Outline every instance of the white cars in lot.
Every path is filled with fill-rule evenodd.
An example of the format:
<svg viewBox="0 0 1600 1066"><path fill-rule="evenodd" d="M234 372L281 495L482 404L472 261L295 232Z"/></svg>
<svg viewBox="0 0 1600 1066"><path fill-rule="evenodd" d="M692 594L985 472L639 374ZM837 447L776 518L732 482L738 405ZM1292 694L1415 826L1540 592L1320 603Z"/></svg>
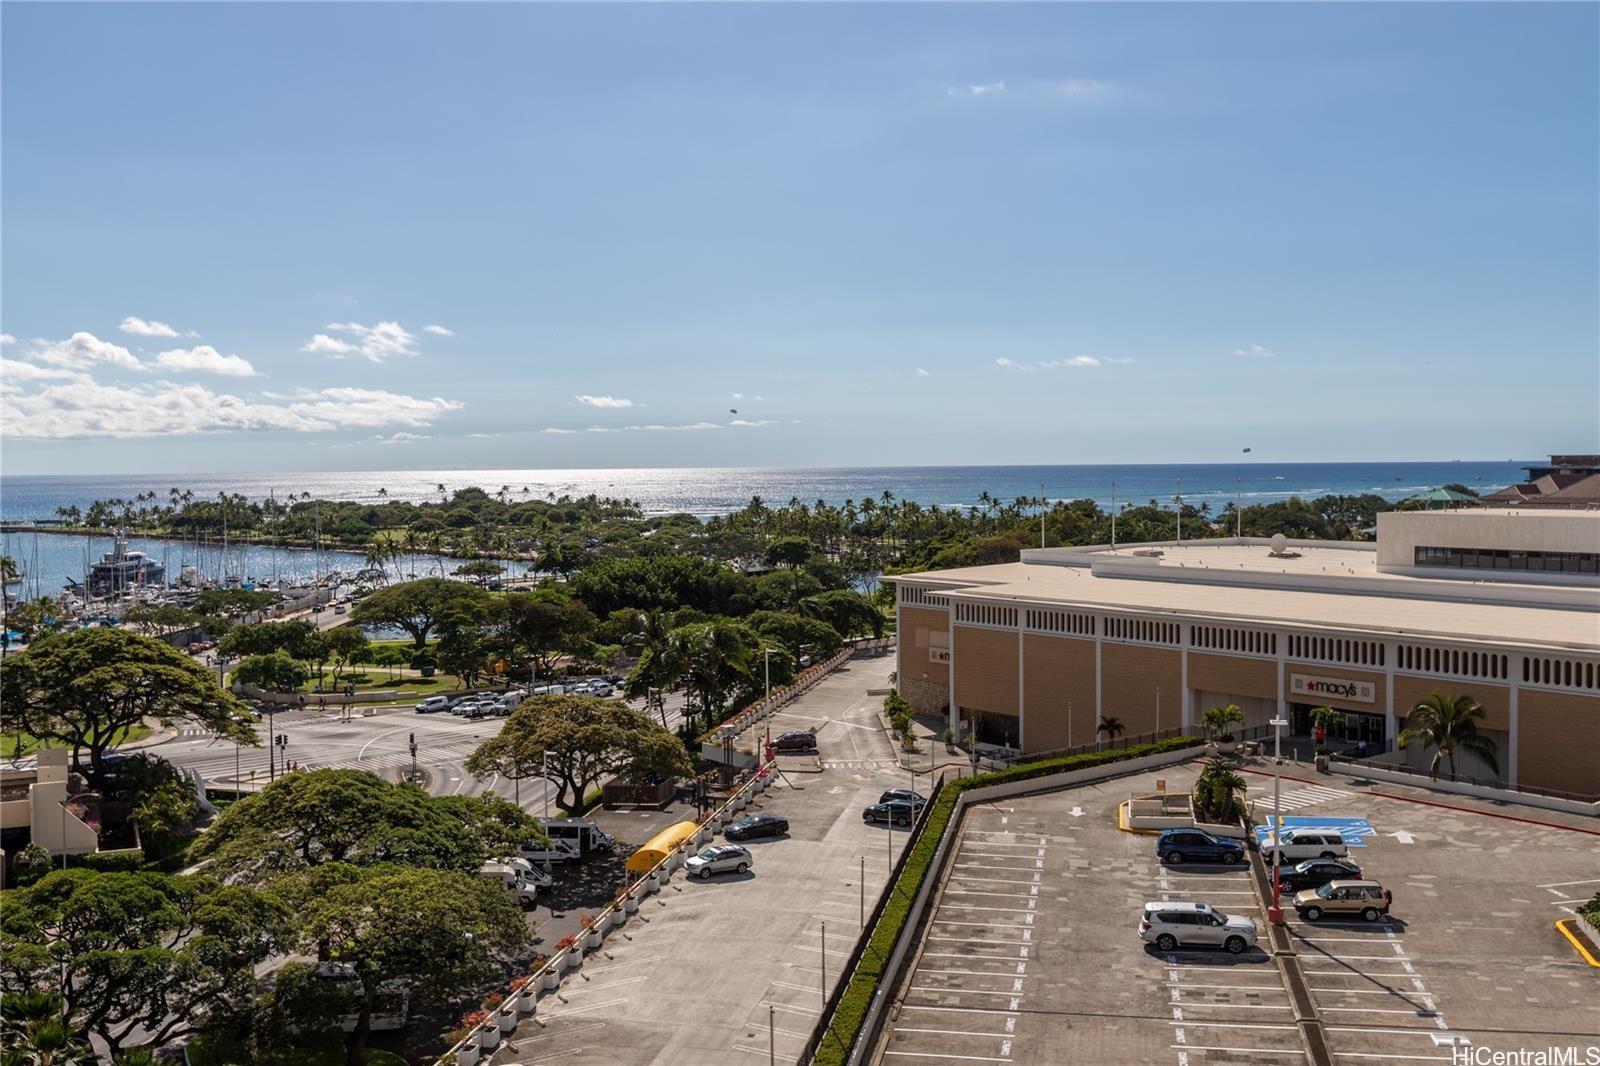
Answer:
<svg viewBox="0 0 1600 1066"><path fill-rule="evenodd" d="M425 714L440 711L450 710L450 698L443 696L434 696L425 699L416 704L414 709L416 713Z"/></svg>
<svg viewBox="0 0 1600 1066"><path fill-rule="evenodd" d="M1348 853L1348 848L1340 834L1326 830L1310 828L1285 828L1279 833L1268 833L1261 843L1260 850L1264 862L1271 866L1275 850L1279 866L1294 864L1306 859L1324 859L1345 858Z"/></svg>
<svg viewBox="0 0 1600 1066"><path fill-rule="evenodd" d="M1258 942L1258 929L1251 918L1223 914L1204 902L1162 902L1145 903L1138 929L1140 938L1163 952L1171 952L1180 947L1219 948L1238 955Z"/></svg>

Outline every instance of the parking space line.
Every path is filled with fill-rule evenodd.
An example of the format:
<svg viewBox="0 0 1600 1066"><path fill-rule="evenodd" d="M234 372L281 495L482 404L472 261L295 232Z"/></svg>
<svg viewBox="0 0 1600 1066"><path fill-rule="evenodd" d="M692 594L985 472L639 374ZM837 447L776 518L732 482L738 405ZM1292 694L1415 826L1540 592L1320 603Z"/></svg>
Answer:
<svg viewBox="0 0 1600 1066"><path fill-rule="evenodd" d="M1174 1050L1191 1051L1214 1051L1221 1052L1287 1056L1298 1059L1305 1059L1305 1053L1300 1050L1253 1048L1206 1045L1182 1044L1174 1044L1169 1046Z"/></svg>
<svg viewBox="0 0 1600 1066"><path fill-rule="evenodd" d="M1600 878L1573 881L1552 883L1536 885L1536 887L1549 889L1568 886L1578 884L1591 884L1600 883Z"/></svg>
<svg viewBox="0 0 1600 1066"><path fill-rule="evenodd" d="M1280 983L1257 985L1225 985L1191 984L1180 983L1174 986L1183 989L1232 990L1274 990L1282 994L1283 990Z"/></svg>
<svg viewBox="0 0 1600 1066"><path fill-rule="evenodd" d="M935 917L930 924L980 927L996 929L1030 929L1034 927L1026 924L1022 925L1005 923L960 921Z"/></svg>
<svg viewBox="0 0 1600 1066"><path fill-rule="evenodd" d="M777 1003L770 1000L764 999L759 1001L759 1006L767 1006L778 1011L799 1014L810 1017L820 1016L821 1011Z"/></svg>
<svg viewBox="0 0 1600 1066"><path fill-rule="evenodd" d="M965 883L991 883L1024 886L1039 883L1039 874L1034 874L1033 880L986 878L956 873L949 875L949 880Z"/></svg>
<svg viewBox="0 0 1600 1066"><path fill-rule="evenodd" d="M912 985L907 991L953 995L977 995L1011 997L1018 996L1016 991L969 990L951 987L943 988L932 988Z"/></svg>
<svg viewBox="0 0 1600 1066"><path fill-rule="evenodd" d="M1009 1038L1013 1034L1002 1032L985 1032L916 1028L902 1028L896 1027L895 1032L949 1035L978 1036L993 1038Z"/></svg>
<svg viewBox="0 0 1600 1066"><path fill-rule="evenodd" d="M940 1011L958 1013L977 1013L999 1015L1018 1015L1020 1011L995 1008L958 1007L946 1007L908 1004L901 1007L901 1011Z"/></svg>
<svg viewBox="0 0 1600 1066"><path fill-rule="evenodd" d="M1015 947L1032 946L1032 941L1002 941L984 940L961 937L929 936L925 939L932 941L941 941L982 945L989 946L1002 946Z"/></svg>
<svg viewBox="0 0 1600 1066"><path fill-rule="evenodd" d="M940 912L946 909L981 911L1015 914L1028 914L1036 912L1028 909L995 907L941 903L939 908Z"/></svg>
<svg viewBox="0 0 1600 1066"><path fill-rule="evenodd" d="M1336 995L1355 994L1369 994L1404 997L1402 996L1418 995L1431 996L1431 994L1419 989L1392 989L1388 988L1374 989L1346 989L1324 988L1309 988L1312 993L1324 993Z"/></svg>
<svg viewBox="0 0 1600 1066"><path fill-rule="evenodd" d="M1013 1061L1008 1058L983 1057L967 1055L915 1052L885 1051L884 1055L891 1055L909 1057L945 1059L959 1059L965 1061L982 1061L1008 1063Z"/></svg>
<svg viewBox="0 0 1600 1066"><path fill-rule="evenodd" d="M1180 1004L1185 1011L1198 1008L1258 1009L1285 1010L1292 1010L1292 1005L1287 1003L1281 1004L1251 1004L1199 1001L1186 999Z"/></svg>
<svg viewBox="0 0 1600 1066"><path fill-rule="evenodd" d="M939 974L993 977L1009 980L1026 977L1026 974L1018 974L1008 971L993 972L958 970L935 970L918 967L914 973L919 974L939 975Z"/></svg>
<svg viewBox="0 0 1600 1066"><path fill-rule="evenodd" d="M965 890L946 888L945 895L953 894L986 896L1012 898L1036 898L1036 893L1008 893L988 891Z"/></svg>
<svg viewBox="0 0 1600 1066"><path fill-rule="evenodd" d="M974 961L992 961L1008 963L1015 963L1020 958L1026 958L1025 954L1016 956L972 954L964 953L933 953L929 952L923 954L922 958L956 958Z"/></svg>
<svg viewBox="0 0 1600 1066"><path fill-rule="evenodd" d="M1350 1052L1333 1052L1334 1057L1351 1057L1369 1059L1402 1060L1416 1060L1454 1062L1452 1058L1447 1056L1408 1055Z"/></svg>
<svg viewBox="0 0 1600 1066"><path fill-rule="evenodd" d="M1319 1007L1325 1011L1395 1014L1400 1014L1431 1018L1437 1016L1439 1012L1397 1009L1385 1009L1362 1007Z"/></svg>
<svg viewBox="0 0 1600 1066"><path fill-rule="evenodd" d="M1365 1033L1395 1035L1409 1035L1413 1034L1433 1037L1441 1035L1439 1029L1425 1026L1388 1028L1344 1026L1327 1026L1328 1031L1333 1032Z"/></svg>
<svg viewBox="0 0 1600 1066"><path fill-rule="evenodd" d="M1179 1027L1188 1026L1211 1028L1231 1028L1298 1032L1298 1027L1294 1025L1267 1023L1247 1023L1243 1022L1195 1020L1185 1018L1180 1020L1173 1020L1168 1022L1169 1026Z"/></svg>
<svg viewBox="0 0 1600 1066"><path fill-rule="evenodd" d="M980 841L975 843L985 847L1010 847L1019 848L1038 849L1044 846L1040 844L1026 843L1017 843L994 841Z"/></svg>
<svg viewBox="0 0 1600 1066"><path fill-rule="evenodd" d="M1400 972L1370 972L1355 970L1307 970L1302 967L1302 972L1308 976L1327 977L1353 977L1365 979L1378 978L1412 978L1416 975Z"/></svg>

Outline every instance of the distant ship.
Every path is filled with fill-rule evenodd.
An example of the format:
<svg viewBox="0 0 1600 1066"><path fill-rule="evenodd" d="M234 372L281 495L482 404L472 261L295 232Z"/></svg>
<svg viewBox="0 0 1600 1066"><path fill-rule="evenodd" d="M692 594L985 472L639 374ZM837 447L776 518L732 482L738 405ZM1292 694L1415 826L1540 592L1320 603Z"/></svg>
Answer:
<svg viewBox="0 0 1600 1066"><path fill-rule="evenodd" d="M127 549L125 539L119 536L115 542L113 550L91 565L87 583L87 591L92 597L117 593L138 586L162 586L164 582L164 566L141 551Z"/></svg>

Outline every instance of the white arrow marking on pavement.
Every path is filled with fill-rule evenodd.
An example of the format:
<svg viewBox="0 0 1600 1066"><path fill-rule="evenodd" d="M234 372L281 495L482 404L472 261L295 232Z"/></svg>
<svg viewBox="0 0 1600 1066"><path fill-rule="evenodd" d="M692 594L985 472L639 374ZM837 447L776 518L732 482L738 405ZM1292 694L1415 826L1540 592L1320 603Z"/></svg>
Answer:
<svg viewBox="0 0 1600 1066"><path fill-rule="evenodd" d="M1392 833L1384 834L1394 837L1400 844L1413 844L1415 839L1408 831L1398 831Z"/></svg>
<svg viewBox="0 0 1600 1066"><path fill-rule="evenodd" d="M1078 806L1074 806L1069 813L1073 817L1080 817L1085 813L1082 808Z"/></svg>

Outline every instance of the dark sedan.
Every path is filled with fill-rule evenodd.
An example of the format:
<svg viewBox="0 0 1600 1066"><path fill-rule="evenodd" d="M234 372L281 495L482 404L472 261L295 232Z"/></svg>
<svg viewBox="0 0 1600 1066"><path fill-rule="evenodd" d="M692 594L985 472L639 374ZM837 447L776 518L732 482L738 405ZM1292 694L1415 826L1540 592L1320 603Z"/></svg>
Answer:
<svg viewBox="0 0 1600 1066"><path fill-rule="evenodd" d="M728 825L724 833L725 838L729 840L743 840L765 836L777 836L787 834L789 830L789 824L785 818L774 814L762 813L741 818Z"/></svg>
<svg viewBox="0 0 1600 1066"><path fill-rule="evenodd" d="M1345 860L1309 859L1290 867L1279 867L1279 887L1281 893L1290 894L1306 889L1316 888L1335 880L1360 880L1363 876L1361 869L1354 863Z"/></svg>
<svg viewBox="0 0 1600 1066"><path fill-rule="evenodd" d="M869 823L879 823L909 826L914 819L914 809L910 804L896 801L876 804L866 807L863 811L863 821Z"/></svg>
<svg viewBox="0 0 1600 1066"><path fill-rule="evenodd" d="M924 806L927 802L925 797L911 790L898 788L884 791L879 798L879 803L899 802L908 804L916 808Z"/></svg>
<svg viewBox="0 0 1600 1066"><path fill-rule="evenodd" d="M817 747L815 733L803 730L784 733L773 740L773 747L778 752L814 752Z"/></svg>

